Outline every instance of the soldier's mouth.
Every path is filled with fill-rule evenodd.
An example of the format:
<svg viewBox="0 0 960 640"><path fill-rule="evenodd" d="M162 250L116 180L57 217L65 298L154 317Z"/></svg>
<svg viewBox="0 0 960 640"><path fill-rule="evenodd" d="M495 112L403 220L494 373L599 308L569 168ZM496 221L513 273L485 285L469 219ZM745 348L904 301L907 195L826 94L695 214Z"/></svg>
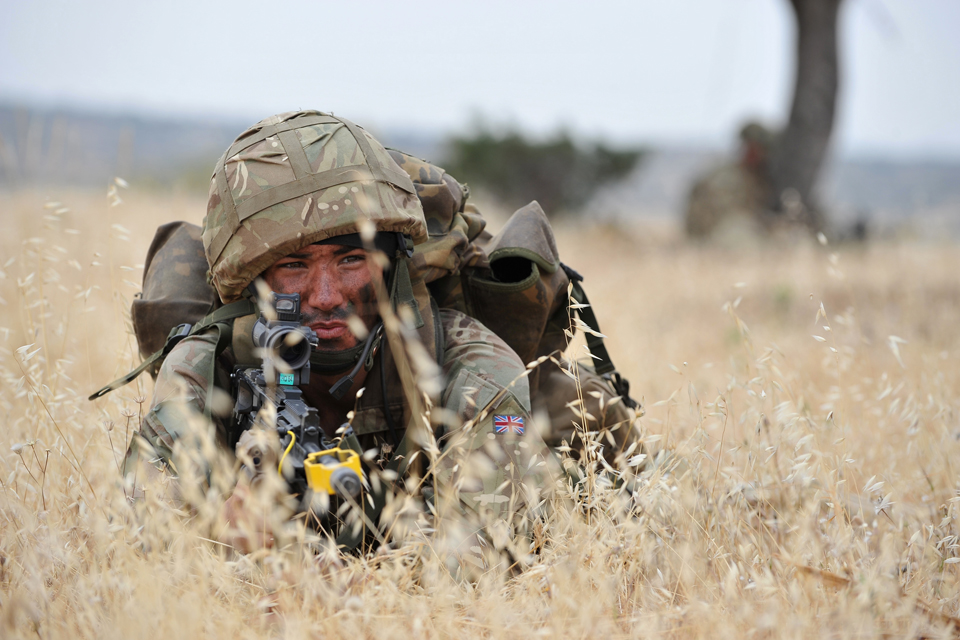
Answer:
<svg viewBox="0 0 960 640"><path fill-rule="evenodd" d="M350 333L347 323L337 321L331 322L316 322L309 324L310 327L317 335L318 340L323 341L335 340L341 338Z"/></svg>

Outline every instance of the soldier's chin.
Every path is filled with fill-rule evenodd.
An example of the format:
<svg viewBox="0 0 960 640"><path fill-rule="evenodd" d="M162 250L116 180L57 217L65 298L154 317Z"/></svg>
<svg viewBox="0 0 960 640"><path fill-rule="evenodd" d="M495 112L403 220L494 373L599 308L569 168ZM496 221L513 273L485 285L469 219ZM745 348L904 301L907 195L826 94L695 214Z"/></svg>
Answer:
<svg viewBox="0 0 960 640"><path fill-rule="evenodd" d="M330 340L319 340L315 351L322 352L335 352L344 351L356 347L360 342L352 333L347 336Z"/></svg>

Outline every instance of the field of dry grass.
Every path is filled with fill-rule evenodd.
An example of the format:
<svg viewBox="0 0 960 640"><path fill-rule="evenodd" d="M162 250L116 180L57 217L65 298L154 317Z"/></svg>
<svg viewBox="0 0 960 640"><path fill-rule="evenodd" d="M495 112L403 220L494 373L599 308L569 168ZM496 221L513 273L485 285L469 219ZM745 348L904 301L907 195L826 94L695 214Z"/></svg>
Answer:
<svg viewBox="0 0 960 640"><path fill-rule="evenodd" d="M960 253L952 242L825 247L804 240L742 250L689 246L661 227L563 227L559 233L561 257L582 272L617 363L646 407L640 423L650 454L672 464L652 466L626 491L591 485L576 507L560 503L547 526L547 543L532 567L517 576L490 573L468 583L449 576L431 545L413 545L364 558L314 557L295 545L241 557L211 542L191 514L151 490L140 502L127 501L118 463L150 391L148 377L92 405L85 396L136 362L125 313L143 275L139 267L156 224L177 219L200 222L205 204L196 198L157 197L119 188L114 195L71 193L0 194L0 549L0 636L8 638L145 637L570 637L950 637L960 629L960 525L959 521L960 405Z"/></svg>

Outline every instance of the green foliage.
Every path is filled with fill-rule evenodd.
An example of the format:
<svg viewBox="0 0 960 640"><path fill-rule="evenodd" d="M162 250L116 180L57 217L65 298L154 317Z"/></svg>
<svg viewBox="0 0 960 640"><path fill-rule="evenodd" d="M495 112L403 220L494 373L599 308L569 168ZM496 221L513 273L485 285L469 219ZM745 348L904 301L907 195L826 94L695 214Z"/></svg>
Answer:
<svg viewBox="0 0 960 640"><path fill-rule="evenodd" d="M601 186L622 179L631 172L643 155L640 149L614 150L601 143L578 145L565 131L544 142L531 141L515 130L499 134L482 127L472 135L452 138L444 168L462 182L488 189L509 208L518 208L536 199L548 215L580 209Z"/></svg>

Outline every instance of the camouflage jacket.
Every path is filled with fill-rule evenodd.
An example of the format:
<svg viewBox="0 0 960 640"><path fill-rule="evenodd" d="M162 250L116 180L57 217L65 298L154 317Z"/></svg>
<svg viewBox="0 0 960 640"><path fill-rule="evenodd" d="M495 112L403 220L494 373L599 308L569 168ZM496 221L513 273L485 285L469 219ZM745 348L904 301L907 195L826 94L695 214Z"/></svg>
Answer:
<svg viewBox="0 0 960 640"><path fill-rule="evenodd" d="M441 309L439 315L444 336L441 366L444 386L438 401L448 417L445 426L435 430L443 461L431 471L445 487L454 491L461 505L484 520L528 520L525 505L536 506L543 491L550 489L561 471L555 456L530 422L530 393L523 363L504 341L476 320L455 310ZM209 384L201 372L206 371L215 352L216 338L209 332L184 338L168 355L159 371L150 408L141 425L140 435L151 444L161 462L171 462L176 442L190 435L189 430L204 421L183 419L182 407L195 414L202 414ZM390 440L384 410L389 411L399 430L412 421L388 347L382 349L367 377L367 387L355 403L352 425L364 451L376 450L378 463L384 467L394 447ZM219 386L233 367L226 352L217 363ZM217 423L220 445L236 440L226 433L227 426ZM382 366L386 375L387 398L385 403L379 382Z"/></svg>

